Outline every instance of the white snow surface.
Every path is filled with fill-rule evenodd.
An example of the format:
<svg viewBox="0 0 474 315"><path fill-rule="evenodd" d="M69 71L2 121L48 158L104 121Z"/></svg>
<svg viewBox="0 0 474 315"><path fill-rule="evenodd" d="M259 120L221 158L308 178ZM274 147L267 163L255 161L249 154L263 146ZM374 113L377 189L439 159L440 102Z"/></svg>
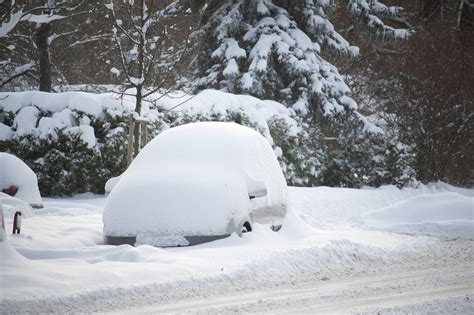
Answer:
<svg viewBox="0 0 474 315"><path fill-rule="evenodd" d="M104 234L108 236L139 236L140 243L156 238L165 241L168 245L171 235L181 243L179 236L226 235L240 229L245 221L269 222L273 219L282 218L286 214L287 194L286 182L276 157L268 141L255 130L234 123L216 122L201 122L188 124L166 130L157 136L143 148L112 190L108 198L104 211ZM267 190L266 196L248 200L252 192ZM160 243L147 242L156 245Z"/></svg>
<svg viewBox="0 0 474 315"><path fill-rule="evenodd" d="M289 188L290 209L279 232L273 232L265 225L256 224L253 231L240 237L234 234L228 238L196 246L163 249L146 245L136 246L105 246L102 242L102 210L106 201L104 197L89 194L63 199L44 199L45 208L34 211L36 215L23 221L21 235L7 235L7 242L0 243L0 309L7 313L66 313L115 312L134 313L147 306L142 312L152 313L171 302L168 312L216 313L245 312L281 312L289 307L295 313L300 307L308 307L307 312L338 310L374 313L381 310L417 313L427 309L440 313L472 313L474 246L474 238L465 228L465 223L472 222L473 189L458 189L440 182L416 188L398 189L390 185L376 189L312 188ZM235 298L218 300L221 295L243 295L248 303L240 305ZM392 224L409 223L406 230L393 233ZM6 217L6 232L11 231L12 220ZM214 309L201 308L205 300L214 305ZM272 292L278 293L279 299L267 300ZM428 221L433 227L428 231L423 230ZM446 224L450 225L449 233L444 234ZM183 304L186 299L195 299L189 304ZM421 291L410 293L415 286Z"/></svg>
<svg viewBox="0 0 474 315"><path fill-rule="evenodd" d="M0 190L8 188L11 186L15 186L19 189L14 197L27 202L33 205L41 205L42 201L38 186L38 183L36 175L22 160L11 154L3 152L0 152Z"/></svg>
<svg viewBox="0 0 474 315"><path fill-rule="evenodd" d="M0 208L6 218L13 218L16 211L21 211L22 215L22 218L27 218L33 216L34 214L33 208L26 202L22 200L8 195L4 193L0 192Z"/></svg>

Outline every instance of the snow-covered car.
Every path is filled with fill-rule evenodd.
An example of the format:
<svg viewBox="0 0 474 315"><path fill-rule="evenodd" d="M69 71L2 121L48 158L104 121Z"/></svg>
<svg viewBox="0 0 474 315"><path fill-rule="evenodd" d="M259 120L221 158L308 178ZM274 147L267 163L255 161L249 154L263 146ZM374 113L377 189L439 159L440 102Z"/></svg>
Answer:
<svg viewBox="0 0 474 315"><path fill-rule="evenodd" d="M157 246L183 246L196 244L226 237L233 233L240 234L252 230L252 224L256 222L269 225L273 227L280 225L287 210L287 185L273 150L267 140L257 132L247 127L232 123L214 122L190 123L189 124L169 129L156 137L144 147L110 192L104 210L103 218L105 244L145 244Z"/></svg>
<svg viewBox="0 0 474 315"><path fill-rule="evenodd" d="M38 181L36 175L27 164L17 157L11 154L3 152L0 152L0 192L24 201L31 205L34 208L42 208L42 200L38 186ZM1 198L0 202L7 199Z"/></svg>

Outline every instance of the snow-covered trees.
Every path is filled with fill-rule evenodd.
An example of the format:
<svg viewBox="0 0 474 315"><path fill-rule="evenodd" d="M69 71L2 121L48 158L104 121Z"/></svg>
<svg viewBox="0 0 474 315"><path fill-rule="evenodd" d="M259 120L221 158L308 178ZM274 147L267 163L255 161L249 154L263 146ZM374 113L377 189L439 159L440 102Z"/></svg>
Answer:
<svg viewBox="0 0 474 315"><path fill-rule="evenodd" d="M248 93L259 97L274 99L290 106L303 115L319 110L325 115L329 115L356 110L357 106L350 96L350 91L338 71L332 64L321 57L321 51L327 48L349 56L358 55L358 49L352 46L335 30L326 13L336 9L336 4L332 1L317 1L223 0L211 2L200 32L205 39L201 46L197 61L197 86L202 87L211 87L238 93ZM399 7L387 7L377 1L349 1L348 6L350 13L362 18L378 34L396 37L406 37L410 33L406 30L400 30L384 25L379 15L398 15Z"/></svg>
<svg viewBox="0 0 474 315"><path fill-rule="evenodd" d="M239 94L248 94L285 104L299 128L298 134L289 134L284 121L270 121L274 147L290 184L311 185L324 184L354 186L388 183L403 185L415 170L421 174L434 174L429 180L453 178L444 174L454 172L459 175L468 154L460 148L469 130L470 120L469 86L473 80L462 71L472 69L472 0L431 1L387 0L171 0L164 1L136 0L66 1L57 0L29 2L3 1L0 5L0 89L12 90L42 82L42 89L48 90L51 85L86 83L119 84L124 96L136 97L135 116L143 114L142 104L157 104L152 98L160 88L168 89L179 84L196 92L208 87ZM233 120L245 124L245 115L227 113L213 117L190 116L188 122L204 119ZM462 162L450 162L449 155L438 153L448 146ZM443 165L460 164L455 170L437 171ZM445 138L437 136L441 125L447 132ZM413 38L412 28L417 30L415 37L424 41L399 39ZM449 111L442 108L443 103L455 105ZM445 145L451 136L457 145ZM187 71L186 77L181 79L179 69ZM142 142L137 129L135 144ZM399 5L410 13L402 16ZM419 37L438 23L439 27ZM185 59L182 52L189 52ZM438 114L447 119L438 119Z"/></svg>
<svg viewBox="0 0 474 315"><path fill-rule="evenodd" d="M112 67L110 72L121 80L121 85L126 89L133 89L133 92L126 91L134 94L136 102L135 111L137 115L141 114L143 101L153 97L156 92L164 87L164 85L171 76L175 64L179 62L180 56L174 55L176 60L164 68L160 68L159 64L164 61L165 55L171 48L168 28L169 22L177 10L177 3L173 2L166 4L162 2L147 0L118 0L116 1L106 1L105 6L111 13L113 22L112 35L119 52L119 69ZM137 124L135 128L134 153L138 153L141 133Z"/></svg>
<svg viewBox="0 0 474 315"><path fill-rule="evenodd" d="M473 185L473 148L472 141L474 133L474 90L469 87L474 86L474 29L469 22L469 10L465 8L465 27L458 28L459 7L460 1L429 1L423 0L411 2L407 0L402 5L412 13L408 22L416 27L417 31L409 40L396 43L367 43L368 48L361 45L362 50L372 52L372 57L351 69L350 74L355 76L354 84L359 91L362 87L361 100L362 107L368 107L386 122L387 130L396 132L398 141L410 145L413 156L411 166L414 170L419 181L427 182L439 180L466 186Z"/></svg>
<svg viewBox="0 0 474 315"><path fill-rule="evenodd" d="M64 82L63 70L59 65L52 61L52 48L56 46L62 46L58 51L64 51L71 56L72 44L93 35L84 31L82 25L89 24L98 7L96 3L92 1L76 0L72 1L58 0L47 0L42 1L26 2L6 1L2 3L0 12L2 20L0 24L0 88L8 84L20 82L17 86L22 85L32 86L38 83L40 91L52 91L52 82L59 83ZM85 19L86 23L79 23Z"/></svg>
<svg viewBox="0 0 474 315"><path fill-rule="evenodd" d="M402 8L396 7L388 7L378 1L372 0L327 1L305 0L288 1L282 0L215 0L209 2L198 34L202 39L199 43L199 52L196 61L196 78L195 83L198 88L215 88L234 93L250 94L262 98L276 100L293 109L301 117L316 139L311 139L314 155L320 166L316 173L323 173L323 166L334 160L344 160L350 164L351 156L342 157L342 153L350 154L349 150L339 150L338 146L348 145L346 137L352 139L380 134L381 130L358 112L358 106L351 96L351 92L344 79L332 62L340 57L355 58L359 53L359 49L351 45L335 28L331 21L331 15L335 10L344 8L346 18L364 26L368 34L372 34L377 38L388 38L397 39L410 37L411 31L406 29L398 29L383 23L384 18L397 18ZM376 150L368 151L371 142L367 142L366 147L359 152L368 164ZM338 145L326 147L324 137L333 136ZM302 163L303 173L314 174L314 166L307 167ZM313 184L321 184L321 177L310 182ZM349 182L345 184L358 186L356 182ZM346 128L349 120L351 128ZM315 154L323 150L325 154ZM352 174L347 174L347 179L351 178ZM346 173L351 171L339 169Z"/></svg>

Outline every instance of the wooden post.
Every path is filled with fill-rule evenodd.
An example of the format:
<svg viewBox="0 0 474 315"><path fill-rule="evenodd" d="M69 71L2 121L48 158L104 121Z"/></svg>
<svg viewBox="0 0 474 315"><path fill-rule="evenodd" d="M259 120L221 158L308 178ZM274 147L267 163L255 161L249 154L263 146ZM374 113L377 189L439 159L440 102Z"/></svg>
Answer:
<svg viewBox="0 0 474 315"><path fill-rule="evenodd" d="M5 229L4 218L2 205L0 205L0 238L0 242L2 242L6 241L6 236Z"/></svg>
<svg viewBox="0 0 474 315"><path fill-rule="evenodd" d="M146 145L148 141L147 128L147 123L146 121L142 121L140 122L141 126L141 148L142 148Z"/></svg>
<svg viewBox="0 0 474 315"><path fill-rule="evenodd" d="M129 126L128 145L127 163L127 167L131 164L133 156L134 132L134 130L135 122L133 117L130 117L129 120Z"/></svg>
<svg viewBox="0 0 474 315"><path fill-rule="evenodd" d="M129 127L128 144L127 167L130 165L134 157L133 152L134 154L134 144L138 141L140 141L140 149L146 145L148 141L148 136L147 125L148 121L147 118L141 117L129 117ZM134 131L137 123L140 130L140 139L136 139Z"/></svg>

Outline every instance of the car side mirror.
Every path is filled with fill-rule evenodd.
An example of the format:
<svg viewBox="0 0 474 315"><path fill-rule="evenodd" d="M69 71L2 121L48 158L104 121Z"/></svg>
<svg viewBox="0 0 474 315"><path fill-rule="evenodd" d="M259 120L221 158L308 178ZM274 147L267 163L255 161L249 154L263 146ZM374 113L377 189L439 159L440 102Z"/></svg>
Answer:
<svg viewBox="0 0 474 315"><path fill-rule="evenodd" d="M264 189L256 191L249 192L249 199L252 199L266 196L267 194L267 190L265 187Z"/></svg>
<svg viewBox="0 0 474 315"><path fill-rule="evenodd" d="M249 197L249 199L252 199L261 197L265 197L267 194L267 187L265 183L263 181L259 181L254 179L247 175L246 178Z"/></svg>

